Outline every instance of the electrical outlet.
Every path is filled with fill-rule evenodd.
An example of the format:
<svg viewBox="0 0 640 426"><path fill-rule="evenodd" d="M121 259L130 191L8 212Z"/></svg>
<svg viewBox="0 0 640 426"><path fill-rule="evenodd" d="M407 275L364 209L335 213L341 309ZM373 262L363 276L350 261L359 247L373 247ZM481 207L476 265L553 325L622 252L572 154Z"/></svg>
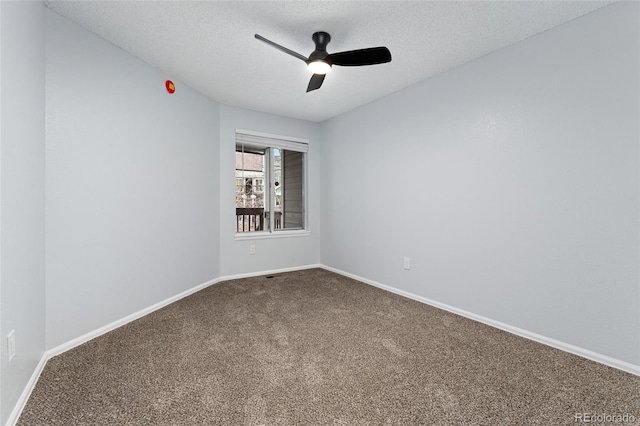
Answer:
<svg viewBox="0 0 640 426"><path fill-rule="evenodd" d="M7 339L7 346L8 362L11 362L13 358L14 358L16 354L15 335L15 330L13 330L8 334Z"/></svg>
<svg viewBox="0 0 640 426"><path fill-rule="evenodd" d="M411 269L410 262L410 258L406 258L405 256L403 264L403 268L406 270L410 270Z"/></svg>
<svg viewBox="0 0 640 426"><path fill-rule="evenodd" d="M249 249L249 253L250 255L254 255L256 254L256 250L255 245L251 244L253 245L250 245Z"/></svg>

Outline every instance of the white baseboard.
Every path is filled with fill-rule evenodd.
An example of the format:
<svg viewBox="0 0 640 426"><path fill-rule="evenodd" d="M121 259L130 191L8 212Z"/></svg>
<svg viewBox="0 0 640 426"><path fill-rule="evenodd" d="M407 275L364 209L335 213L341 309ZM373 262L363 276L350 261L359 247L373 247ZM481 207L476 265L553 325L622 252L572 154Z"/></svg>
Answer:
<svg viewBox="0 0 640 426"><path fill-rule="evenodd" d="M640 377L640 366L629 363L522 329L466 311L417 295L321 264L303 266L232 275L220 277L199 285L97 329L51 349L45 352L33 373L8 419L6 426L14 426L35 386L40 375L49 359L97 337L122 326L214 284L235 279L274 274L317 268L321 268L414 300L418 301L520 336L591 360L635 375Z"/></svg>
<svg viewBox="0 0 640 426"><path fill-rule="evenodd" d="M136 312L104 326L69 341L46 351L44 353L14 408L5 426L14 426L20 416L35 385L48 360L73 348L89 341L97 337L142 317L205 288L222 281L218 278L196 286L183 292Z"/></svg>
<svg viewBox="0 0 640 426"><path fill-rule="evenodd" d="M8 418L5 426L14 426L17 422L44 368L48 359L46 351L42 356L23 391Z"/></svg>
<svg viewBox="0 0 640 426"><path fill-rule="evenodd" d="M218 278L196 286L183 292L122 318L99 328L46 351L47 359L60 354L97 337L120 327L179 300L205 288L222 281Z"/></svg>
<svg viewBox="0 0 640 426"><path fill-rule="evenodd" d="M310 269L317 268L326 268L320 264L313 264L309 265L303 266L284 268L272 270L247 273L232 275L223 276L218 279L221 281L228 281L230 280L246 278L264 275L271 275L280 273L291 272Z"/></svg>
<svg viewBox="0 0 640 426"><path fill-rule="evenodd" d="M47 361L53 357L61 354L73 348L120 327L201 290L218 283L229 280L263 275L267 275L322 267L322 265L317 264L298 267L287 268L221 277L217 278L194 287L134 313L71 340L46 351L38 364L8 419L6 426L14 426L21 414L28 400Z"/></svg>
<svg viewBox="0 0 640 426"><path fill-rule="evenodd" d="M640 366L623 361L576 346L516 327L442 303L399 289L389 286L334 268L322 264L322 268L327 270L385 290L444 310L502 330L558 349L635 375L640 377Z"/></svg>
<svg viewBox="0 0 640 426"><path fill-rule="evenodd" d="M129 315L97 329L69 341L46 351L47 359L60 354L110 331L114 330L126 324L149 314L155 311L212 285L225 281L236 279L295 271L323 267L319 264L310 265L272 270L233 275L220 277L194 287L176 295Z"/></svg>

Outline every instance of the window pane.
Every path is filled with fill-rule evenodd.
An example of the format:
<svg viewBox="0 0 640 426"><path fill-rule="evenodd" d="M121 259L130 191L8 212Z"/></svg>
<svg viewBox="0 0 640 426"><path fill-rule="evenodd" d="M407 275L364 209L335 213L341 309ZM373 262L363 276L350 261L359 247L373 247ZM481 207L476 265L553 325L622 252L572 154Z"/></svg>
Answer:
<svg viewBox="0 0 640 426"><path fill-rule="evenodd" d="M267 194L264 189L264 184L266 176L267 159L266 148L259 149L251 148L241 145L236 145L236 169L235 173L236 183L235 187L236 201L236 232L248 232L269 230L268 220L265 220L265 209L268 204Z"/></svg>

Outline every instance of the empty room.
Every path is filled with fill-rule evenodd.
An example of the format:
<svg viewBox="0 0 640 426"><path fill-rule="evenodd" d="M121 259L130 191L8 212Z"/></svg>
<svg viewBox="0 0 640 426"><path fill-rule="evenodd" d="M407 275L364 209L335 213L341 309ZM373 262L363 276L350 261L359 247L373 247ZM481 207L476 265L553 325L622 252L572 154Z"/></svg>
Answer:
<svg viewBox="0 0 640 426"><path fill-rule="evenodd" d="M259 1L0 1L0 425L397 425L640 424L640 3L623 1Z"/></svg>

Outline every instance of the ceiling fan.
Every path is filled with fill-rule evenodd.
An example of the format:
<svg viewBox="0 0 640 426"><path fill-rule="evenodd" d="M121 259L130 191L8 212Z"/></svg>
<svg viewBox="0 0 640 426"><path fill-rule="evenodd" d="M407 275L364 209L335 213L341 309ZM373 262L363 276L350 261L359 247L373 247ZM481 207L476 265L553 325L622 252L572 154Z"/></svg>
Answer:
<svg viewBox="0 0 640 426"><path fill-rule="evenodd" d="M312 37L315 44L315 50L310 54L308 58L302 55L265 38L256 33L254 37L284 52L305 62L310 70L314 73L307 88L307 93L320 88L325 78L326 73L331 70L332 65L347 66L355 66L372 65L391 62L391 55L389 49L385 47L377 47L361 49L329 54L326 50L326 46L330 42L331 38L329 34L325 32L315 32Z"/></svg>

